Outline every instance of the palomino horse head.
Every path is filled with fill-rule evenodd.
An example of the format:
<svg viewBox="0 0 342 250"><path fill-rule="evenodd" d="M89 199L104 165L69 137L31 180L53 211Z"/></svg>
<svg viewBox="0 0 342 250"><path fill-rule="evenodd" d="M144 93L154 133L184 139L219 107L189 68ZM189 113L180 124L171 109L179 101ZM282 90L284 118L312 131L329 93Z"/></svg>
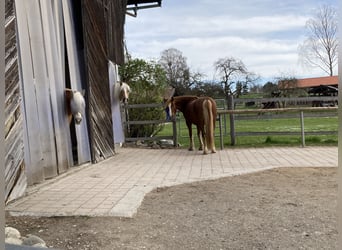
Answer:
<svg viewBox="0 0 342 250"><path fill-rule="evenodd" d="M169 117L174 118L176 115L177 109L175 101L174 103L174 98L173 96L165 102L166 111Z"/></svg>
<svg viewBox="0 0 342 250"><path fill-rule="evenodd" d="M163 98L165 107L165 111L167 115L168 118L166 119L170 119L171 117L175 117L177 109L175 105L173 97L175 93L175 88L171 87L166 89Z"/></svg>
<svg viewBox="0 0 342 250"><path fill-rule="evenodd" d="M85 109L85 104L84 93L79 92L79 91L68 89L65 90L67 105L67 109L69 124L70 124L73 115L76 124L79 125L82 121Z"/></svg>
<svg viewBox="0 0 342 250"><path fill-rule="evenodd" d="M131 93L131 89L129 85L128 84L124 82L120 82L120 89L119 96L119 100L124 103L128 103L129 95Z"/></svg>
<svg viewBox="0 0 342 250"><path fill-rule="evenodd" d="M168 112L169 116L173 118L176 116L177 110L183 112L188 103L198 98L197 96L193 96L189 95L190 96L179 96L173 97L175 96L170 97L165 103L166 107L166 111Z"/></svg>

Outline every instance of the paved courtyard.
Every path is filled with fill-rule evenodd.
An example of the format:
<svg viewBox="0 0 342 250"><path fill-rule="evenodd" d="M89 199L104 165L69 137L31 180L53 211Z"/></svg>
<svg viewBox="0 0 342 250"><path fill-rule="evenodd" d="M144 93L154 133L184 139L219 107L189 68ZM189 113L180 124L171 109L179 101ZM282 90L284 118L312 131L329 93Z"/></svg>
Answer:
<svg viewBox="0 0 342 250"><path fill-rule="evenodd" d="M184 149L155 149L121 148L117 149L117 155L100 163L72 168L69 172L58 177L28 189L28 195L6 206L6 210L13 215L52 216L117 216L130 217L135 214L146 194L157 187L161 187L248 173L282 167L338 167L338 147L270 147L268 148L239 148L219 150L216 154L203 155L200 151L188 151Z"/></svg>

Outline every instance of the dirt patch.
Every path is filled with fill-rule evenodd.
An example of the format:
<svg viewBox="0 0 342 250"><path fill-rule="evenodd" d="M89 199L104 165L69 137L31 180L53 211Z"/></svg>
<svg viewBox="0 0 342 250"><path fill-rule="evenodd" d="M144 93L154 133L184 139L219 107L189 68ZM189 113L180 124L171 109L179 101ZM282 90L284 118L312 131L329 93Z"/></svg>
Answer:
<svg viewBox="0 0 342 250"><path fill-rule="evenodd" d="M122 249L337 249L337 168L282 168L244 175L224 178L211 181L205 181L165 188L158 188L147 195L134 218L100 217L60 217L46 218L16 217L6 216L6 224L18 229L22 235L29 234L34 234L44 239L48 246L63 249L99 249L103 250Z"/></svg>

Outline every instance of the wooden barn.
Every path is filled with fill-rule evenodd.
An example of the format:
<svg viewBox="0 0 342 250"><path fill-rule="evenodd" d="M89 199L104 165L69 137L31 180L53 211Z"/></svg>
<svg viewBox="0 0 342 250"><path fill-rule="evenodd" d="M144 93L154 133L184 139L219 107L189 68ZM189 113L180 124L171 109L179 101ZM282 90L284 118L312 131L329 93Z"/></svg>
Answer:
<svg viewBox="0 0 342 250"><path fill-rule="evenodd" d="M6 50L5 87L5 123L5 167L6 203L23 195L28 185L32 185L66 172L70 167L90 162L95 163L115 155L113 103L117 102L114 91L114 86L119 80L117 65L124 63L124 27L126 14L129 10L135 13L138 9L159 6L162 1L116 0L56 0L52 1L40 0L6 0L5 21ZM66 114L65 88L77 90L85 90L85 98L86 106L85 117L79 125L69 124Z"/></svg>
<svg viewBox="0 0 342 250"><path fill-rule="evenodd" d="M338 94L338 76L325 76L327 77L306 78L297 80L297 84L298 88L306 89L309 94L309 95L328 96L337 96Z"/></svg>

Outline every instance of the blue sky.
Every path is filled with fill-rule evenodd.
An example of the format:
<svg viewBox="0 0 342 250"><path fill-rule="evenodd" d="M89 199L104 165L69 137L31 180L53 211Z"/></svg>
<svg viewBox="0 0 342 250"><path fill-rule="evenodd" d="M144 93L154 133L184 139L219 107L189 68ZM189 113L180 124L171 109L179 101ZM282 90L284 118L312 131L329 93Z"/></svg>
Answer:
<svg viewBox="0 0 342 250"><path fill-rule="evenodd" d="M136 18L126 16L125 37L128 50L132 56L149 60L157 60L163 50L174 47L183 53L191 70L205 74L208 80L216 79L213 63L220 58L233 57L242 60L249 71L256 73L264 79L270 79L282 76L293 76L299 78L325 76L324 72L317 69L304 67L299 63L298 52L298 46L304 41L306 33L305 24L319 6L323 4L338 5L337 0L289 0L285 1L257 0L242 0L238 1L218 0L163 0L161 8L139 10Z"/></svg>

